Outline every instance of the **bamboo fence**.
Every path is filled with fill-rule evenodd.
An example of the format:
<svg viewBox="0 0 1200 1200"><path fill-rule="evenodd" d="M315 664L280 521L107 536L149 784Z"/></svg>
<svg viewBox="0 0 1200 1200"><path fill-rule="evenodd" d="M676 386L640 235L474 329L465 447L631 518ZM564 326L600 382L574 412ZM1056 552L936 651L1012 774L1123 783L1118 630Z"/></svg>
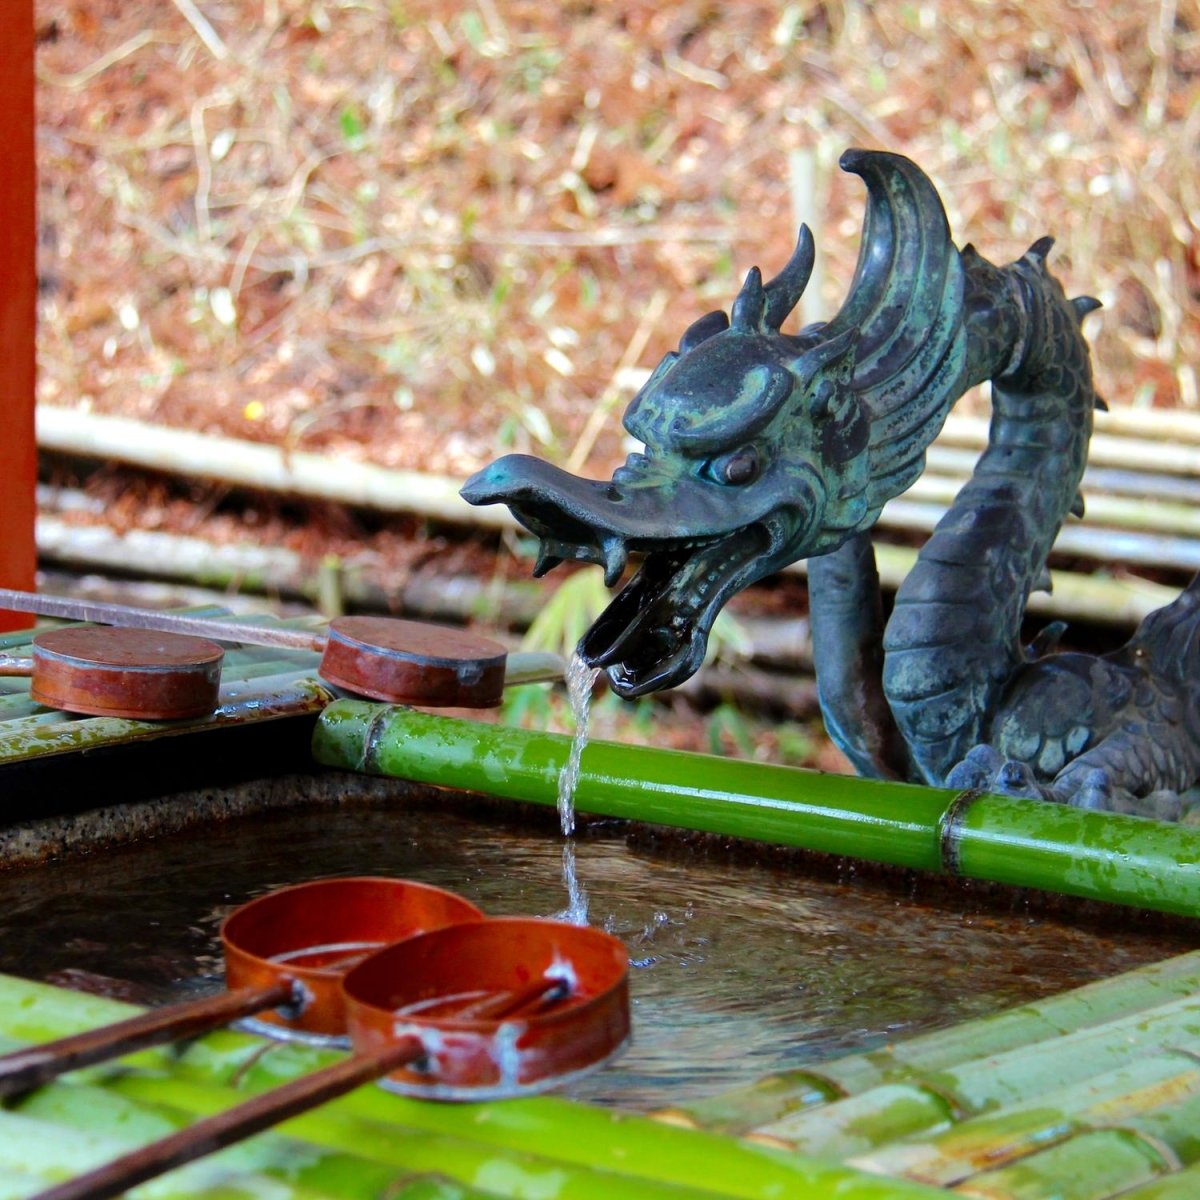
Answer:
<svg viewBox="0 0 1200 1200"><path fill-rule="evenodd" d="M1035 593L1029 606L1032 613L1126 625L1172 599L1176 591L1146 581L1105 578L1108 567L1124 562L1193 573L1200 565L1200 529L1195 507L1200 498L1200 423L1182 412L1166 420L1131 421L1129 414L1100 414L1083 492L1092 514L1086 523L1067 522L1057 543L1058 554L1096 563L1099 571L1053 570L1051 594ZM458 494L461 480L363 463L44 405L38 412L38 444L45 451L114 461L189 477L391 511L492 531L515 529L515 522L504 507L471 508ZM134 558L160 562L171 577L206 578L242 574L250 588L272 585L258 577L272 556L231 550L195 556L184 538L177 544L155 531L132 531L117 540L42 516L37 533L42 556L104 568ZM928 454L928 470L914 488L885 508L878 529L906 535L931 529L969 473L986 440L986 422L953 416ZM880 575L885 587L895 588L912 567L915 550L885 544L880 547Z"/></svg>

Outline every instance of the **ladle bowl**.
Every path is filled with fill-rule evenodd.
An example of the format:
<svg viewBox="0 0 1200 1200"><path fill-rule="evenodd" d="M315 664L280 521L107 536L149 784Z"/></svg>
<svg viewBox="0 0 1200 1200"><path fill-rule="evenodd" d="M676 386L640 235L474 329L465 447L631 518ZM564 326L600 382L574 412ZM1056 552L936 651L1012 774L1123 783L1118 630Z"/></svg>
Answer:
<svg viewBox="0 0 1200 1200"><path fill-rule="evenodd" d="M480 909L459 895L430 885L385 877L360 876L313 881L276 890L238 907L222 923L220 934L224 955L227 987L232 991L263 988L285 980L293 984L294 1003L262 1012L246 1023L259 1032L278 1037L307 1035L330 1039L344 1035L346 1020L341 982L348 970L369 954L423 932L483 919Z"/></svg>
<svg viewBox="0 0 1200 1200"><path fill-rule="evenodd" d="M499 705L503 693L507 654L502 644L470 631L388 617L350 616L331 620L318 673L328 682L355 694L392 703L478 708Z"/></svg>
<svg viewBox="0 0 1200 1200"><path fill-rule="evenodd" d="M341 1061L211 1115L43 1192L39 1200L107 1200L170 1169L239 1141L373 1080L397 1091L442 1099L474 1100L514 1097L564 1084L583 1071L600 1066L625 1046L629 1033L626 950L618 940L598 930L537 918L501 918L466 922L423 933L368 956L344 976L345 1014L355 1053Z"/></svg>
<svg viewBox="0 0 1200 1200"><path fill-rule="evenodd" d="M410 1095L455 1100L508 1097L554 1088L616 1056L627 1044L630 1032L627 950L619 940L599 930L541 918L490 918L483 922L445 927L380 951L350 970L342 980L350 1038L357 1052L374 1055L406 1037L420 1040L424 1056L389 1073L382 1086ZM503 1012L504 997L522 998L540 981L562 981L562 996L547 995Z"/></svg>
<svg viewBox="0 0 1200 1200"><path fill-rule="evenodd" d="M220 994L147 1011L114 1024L0 1055L0 1098L22 1093L71 1071L155 1045L192 1036L238 1020L273 1037L345 1045L345 1011L340 985L342 977L358 959L396 940L458 922L481 922L482 913L466 899L431 885L383 877L363 876L319 880L283 888L246 903L228 916L220 929L226 960L227 989Z"/></svg>

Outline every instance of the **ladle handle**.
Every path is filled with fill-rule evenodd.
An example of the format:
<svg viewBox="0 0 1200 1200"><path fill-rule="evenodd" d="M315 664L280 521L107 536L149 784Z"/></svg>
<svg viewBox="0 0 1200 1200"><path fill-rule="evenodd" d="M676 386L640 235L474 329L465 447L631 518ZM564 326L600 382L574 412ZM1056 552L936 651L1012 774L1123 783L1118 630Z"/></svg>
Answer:
<svg viewBox="0 0 1200 1200"><path fill-rule="evenodd" d="M288 628L256 626L234 621L195 617L117 604L107 604L0 588L0 608L49 616L131 628L138 628L206 637L214 640L297 650L323 652L326 642L324 633Z"/></svg>
<svg viewBox="0 0 1200 1200"><path fill-rule="evenodd" d="M32 676L34 667L33 659L5 654L0 654L0 676Z"/></svg>
<svg viewBox="0 0 1200 1200"><path fill-rule="evenodd" d="M295 998L292 984L285 979L267 986L239 989L185 1003L147 1011L120 1022L0 1056L0 1097L14 1096L49 1082L61 1074L168 1042L191 1037L256 1013L290 1003Z"/></svg>
<svg viewBox="0 0 1200 1200"><path fill-rule="evenodd" d="M516 990L487 997L457 1008L454 1014L455 1021L476 1020L498 1021L521 1015L531 1006L536 1005L539 1009L551 1003L564 999L571 994L572 986L570 979L544 977Z"/></svg>
<svg viewBox="0 0 1200 1200"><path fill-rule="evenodd" d="M339 1063L256 1096L225 1111L204 1118L187 1127L118 1158L98 1168L39 1193L33 1200L106 1200L177 1167L224 1148L374 1080L418 1059L426 1052L418 1037L406 1037L373 1054L356 1054Z"/></svg>

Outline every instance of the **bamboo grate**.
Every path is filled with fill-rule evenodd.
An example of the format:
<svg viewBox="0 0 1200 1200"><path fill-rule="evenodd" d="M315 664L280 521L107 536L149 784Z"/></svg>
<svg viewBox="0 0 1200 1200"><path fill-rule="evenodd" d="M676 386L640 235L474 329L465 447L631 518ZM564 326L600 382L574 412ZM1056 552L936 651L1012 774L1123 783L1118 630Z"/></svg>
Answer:
<svg viewBox="0 0 1200 1200"><path fill-rule="evenodd" d="M251 1142L167 1177L155 1190L165 1196L396 1197L662 1197L804 1197L808 1200L900 1200L952 1196L1021 1200L1079 1197L1157 1200L1193 1196L1200 1176L1200 1064L1192 1047L1200 1019L1200 951L988 1017L774 1077L686 1108L644 1115L548 1096L465 1105L418 1101L366 1087ZM333 1060L337 1052L263 1042L252 1036L222 1030L184 1048L144 1051L115 1066L90 1068L17 1100L0 1114L0 1162L34 1189ZM0 975L0 1048L55 1038L128 1015L130 1005Z"/></svg>

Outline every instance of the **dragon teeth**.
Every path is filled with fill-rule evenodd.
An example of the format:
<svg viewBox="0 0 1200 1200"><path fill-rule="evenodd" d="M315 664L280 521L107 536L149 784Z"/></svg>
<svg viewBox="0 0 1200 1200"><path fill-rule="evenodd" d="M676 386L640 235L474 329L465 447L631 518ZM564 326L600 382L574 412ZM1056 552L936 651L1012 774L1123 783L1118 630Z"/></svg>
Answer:
<svg viewBox="0 0 1200 1200"><path fill-rule="evenodd" d="M613 536L603 540L601 551L603 555L604 577L605 585L611 589L620 579L626 567L628 556L628 552L624 542L621 538Z"/></svg>
<svg viewBox="0 0 1200 1200"><path fill-rule="evenodd" d="M560 548L557 544L553 544L544 540L539 543L537 559L532 573L534 577L541 577L564 561L563 555L557 552Z"/></svg>

